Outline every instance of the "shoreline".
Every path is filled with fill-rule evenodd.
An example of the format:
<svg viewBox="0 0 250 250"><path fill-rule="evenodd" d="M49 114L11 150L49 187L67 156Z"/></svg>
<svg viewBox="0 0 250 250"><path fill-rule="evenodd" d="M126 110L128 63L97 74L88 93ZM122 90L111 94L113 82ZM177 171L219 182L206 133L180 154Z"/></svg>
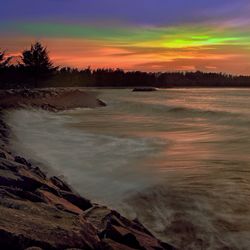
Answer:
<svg viewBox="0 0 250 250"><path fill-rule="evenodd" d="M48 178L44 172L21 156L15 154L8 148L8 142L11 132L4 120L4 109L11 109L33 107L55 112L62 110L80 107L100 107L106 105L94 95L78 90L44 90L13 90L7 92L1 92L2 96L6 93L5 98L1 97L0 106L0 196L0 245L5 249L26 249L34 247L37 249L68 249L72 248L81 249L128 249L175 249L174 247L155 238L137 219L133 220L128 220L117 212L99 204L95 204L81 196L70 187L67 183L55 176ZM73 101L75 96L78 101ZM80 98L87 98L84 100Z"/></svg>
<svg viewBox="0 0 250 250"><path fill-rule="evenodd" d="M34 108L40 108L49 111L61 111L69 109L82 108L93 108L106 106L106 104L102 101L96 97L96 94L83 91L76 89L52 88L54 89L23 89L0 91L0 109L10 109L25 108L29 107Z"/></svg>

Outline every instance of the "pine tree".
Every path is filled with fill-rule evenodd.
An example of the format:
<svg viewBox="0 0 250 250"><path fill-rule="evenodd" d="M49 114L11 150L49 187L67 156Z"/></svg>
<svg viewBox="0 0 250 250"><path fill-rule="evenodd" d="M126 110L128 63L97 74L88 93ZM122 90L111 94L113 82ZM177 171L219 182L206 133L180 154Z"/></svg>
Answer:
<svg viewBox="0 0 250 250"><path fill-rule="evenodd" d="M28 74L33 76L35 83L34 83L37 88L39 80L44 80L52 75L57 69L58 68L53 66L53 62L50 60L48 52L46 47L42 47L44 46L39 42L34 43L36 44L32 44L30 49L28 50L24 50L21 58L23 63L22 65L25 69Z"/></svg>

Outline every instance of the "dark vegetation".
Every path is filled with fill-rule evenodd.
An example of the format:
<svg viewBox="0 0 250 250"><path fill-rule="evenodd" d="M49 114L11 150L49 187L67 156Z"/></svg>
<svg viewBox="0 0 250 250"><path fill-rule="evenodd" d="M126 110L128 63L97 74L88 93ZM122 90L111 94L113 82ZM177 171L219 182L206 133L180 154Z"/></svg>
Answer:
<svg viewBox="0 0 250 250"><path fill-rule="evenodd" d="M80 87L124 87L149 86L161 88L184 87L250 87L250 76L236 76L220 73L188 72L148 72L134 71L126 72L120 69L105 69L107 68L93 70L89 68L83 69L64 67L55 67L49 57L48 52L46 47L43 47L41 43L38 42L33 44L30 49L23 52L19 62L14 64L10 63L12 58L7 58L4 51L0 53L0 88L13 88L26 87L30 88L35 87L71 87L75 86Z"/></svg>

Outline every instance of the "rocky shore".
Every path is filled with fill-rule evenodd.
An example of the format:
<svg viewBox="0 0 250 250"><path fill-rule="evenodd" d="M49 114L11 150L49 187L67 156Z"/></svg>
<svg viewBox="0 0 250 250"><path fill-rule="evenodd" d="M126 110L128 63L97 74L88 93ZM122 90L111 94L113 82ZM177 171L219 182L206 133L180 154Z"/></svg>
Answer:
<svg viewBox="0 0 250 250"><path fill-rule="evenodd" d="M1 92L0 110L0 243L1 249L11 249L15 250L24 249L42 249L46 250L63 249L95 249L120 250L139 249L152 250L175 249L174 247L155 238L137 219L133 220L128 220L117 212L106 207L93 203L87 199L82 197L76 192L66 183L57 177L47 177L43 171L29 162L21 156L15 154L9 149L8 144L9 137L11 133L4 121L4 110L7 108L14 108L31 106L41 108L52 111L62 110L68 108L82 107L84 105L94 107L105 105L95 97L83 92L76 90L65 91L51 90L36 91L24 90L21 91L9 91ZM77 101L73 100L75 95ZM86 100L81 100L84 96Z"/></svg>
<svg viewBox="0 0 250 250"><path fill-rule="evenodd" d="M2 109L19 108L31 107L34 108L41 108L45 110L54 111L60 111L68 109L81 108L94 108L107 105L103 101L99 100L93 92L88 92L77 89L62 89L58 88L56 89L52 89L30 90L26 89L16 90L12 90L0 91L0 106Z"/></svg>

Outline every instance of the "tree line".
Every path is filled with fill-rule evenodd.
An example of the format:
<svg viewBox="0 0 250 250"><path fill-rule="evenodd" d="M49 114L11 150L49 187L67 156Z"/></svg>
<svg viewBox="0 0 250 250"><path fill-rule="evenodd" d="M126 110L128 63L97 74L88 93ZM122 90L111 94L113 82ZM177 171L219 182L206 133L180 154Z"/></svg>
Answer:
<svg viewBox="0 0 250 250"><path fill-rule="evenodd" d="M91 68L81 69L66 67L56 67L51 60L47 48L37 41L36 43L31 45L30 49L23 51L19 61L16 63L11 63L12 59L11 57L7 57L5 51L0 51L0 88L21 88L25 87L29 88L40 87L71 87L75 86L80 87L122 87L149 86L161 88L186 87L250 87L250 76L235 76L221 73L189 72L152 72L132 71L126 72L121 69L111 69L105 68L92 70Z"/></svg>

